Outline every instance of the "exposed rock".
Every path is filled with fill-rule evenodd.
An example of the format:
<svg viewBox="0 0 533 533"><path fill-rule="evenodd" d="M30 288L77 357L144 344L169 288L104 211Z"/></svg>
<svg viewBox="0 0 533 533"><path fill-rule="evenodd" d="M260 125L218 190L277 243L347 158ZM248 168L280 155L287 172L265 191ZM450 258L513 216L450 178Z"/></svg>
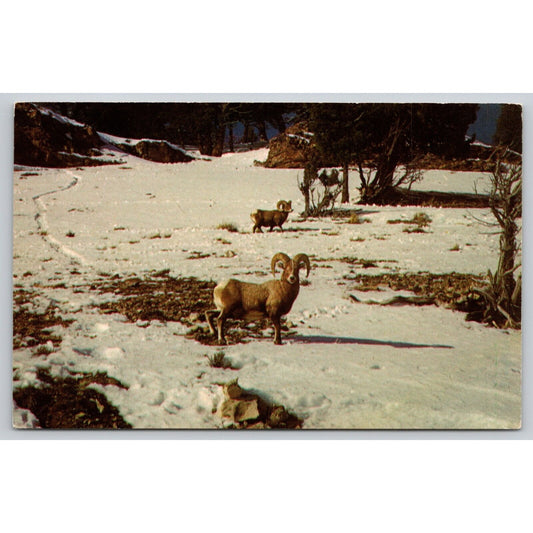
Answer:
<svg viewBox="0 0 533 533"><path fill-rule="evenodd" d="M239 385L237 379L224 385L223 389L224 395L227 399L237 399L241 397L243 393L243 389Z"/></svg>
<svg viewBox="0 0 533 533"><path fill-rule="evenodd" d="M224 400L220 406L219 411L220 415L225 418L230 418L233 422L238 423L248 422L256 420L261 416L261 412L265 412L265 407L258 396L252 394L248 394L238 385L238 378L229 382L223 386Z"/></svg>
<svg viewBox="0 0 533 533"><path fill-rule="evenodd" d="M218 409L219 415L224 418L230 419L236 428L263 429L270 429L274 428L287 429L292 429L301 428L302 420L291 414L282 406L270 404L258 395L244 390L238 384L238 380L236 379L223 385L224 399L221 403Z"/></svg>
<svg viewBox="0 0 533 533"><path fill-rule="evenodd" d="M117 144L118 147L131 154L151 161L165 163L179 163L191 161L193 158L179 148L172 145L166 141L154 140L142 140L133 145L125 144Z"/></svg>
<svg viewBox="0 0 533 533"><path fill-rule="evenodd" d="M290 416L286 409L282 406L275 406L271 411L268 422L270 427L278 427L282 426L288 422Z"/></svg>
<svg viewBox="0 0 533 533"><path fill-rule="evenodd" d="M68 167L101 165L115 162L96 158L102 155L100 149L103 144L97 132L90 126L78 124L58 116L30 103L18 103L15 108L14 163L20 165L54 167Z"/></svg>
<svg viewBox="0 0 533 533"><path fill-rule="evenodd" d="M305 123L301 122L289 127L286 131L271 139L269 145L269 155L264 163L256 163L267 168L304 168L312 153L316 158L318 164L325 167L334 166L339 162L324 160L320 161L314 141L314 134L310 131ZM417 161L417 167L424 170L435 169L440 169L456 171L473 171L490 172L493 168L498 155L495 147L474 142L469 147L466 158L446 158L433 154L427 153ZM521 153L507 151L502 158L507 162L517 164L521 163ZM379 154L375 153L363 161L363 166L373 165Z"/></svg>
<svg viewBox="0 0 533 533"><path fill-rule="evenodd" d="M152 161L166 163L190 162L194 158L178 147L165 141L155 140L142 140L133 144L117 143L109 139L105 143L99 134L93 127L75 122L37 104L27 103L18 103L15 108L15 164L20 165L48 167L67 167L90 166L109 164L119 164L123 162L102 156L101 148L109 144L138 157Z"/></svg>
<svg viewBox="0 0 533 533"><path fill-rule="evenodd" d="M314 149L313 134L308 131L305 123L299 123L290 127L284 132L271 139L269 145L269 153L267 159L263 164L266 168L304 168L306 163Z"/></svg>
<svg viewBox="0 0 533 533"><path fill-rule="evenodd" d="M247 399L249 400L238 399L240 400L230 399L224 400L220 408L220 413L222 417L229 418L233 421L239 423L251 421L258 419L260 416L259 404L257 398Z"/></svg>

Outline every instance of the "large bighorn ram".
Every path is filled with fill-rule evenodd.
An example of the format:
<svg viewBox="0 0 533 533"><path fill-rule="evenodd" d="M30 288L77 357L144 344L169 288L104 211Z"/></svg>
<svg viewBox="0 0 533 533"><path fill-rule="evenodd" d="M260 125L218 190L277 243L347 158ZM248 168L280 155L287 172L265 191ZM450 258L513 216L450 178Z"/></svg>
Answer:
<svg viewBox="0 0 533 533"><path fill-rule="evenodd" d="M280 279L271 280L261 284L257 284L230 279L217 285L214 290L214 300L217 310L212 310L205 313L211 333L215 334L213 318L218 311L217 326L219 343L225 343L224 332L224 324L227 317L252 321L267 317L271 319L274 327L274 344L281 344L281 329L280 318L289 312L299 292L300 285L299 271L302 266L306 267L308 277L311 266L307 254L299 253L292 259L286 254L279 252L272 257L271 264L271 270L275 277L277 265L282 267L283 271Z"/></svg>
<svg viewBox="0 0 533 533"><path fill-rule="evenodd" d="M290 212L292 212L292 201L288 201L280 200L277 205L277 210L261 210L259 209L249 215L254 223L253 230L253 234L258 230L262 232L261 226L270 227L271 232L276 225L283 231L282 226L286 220Z"/></svg>

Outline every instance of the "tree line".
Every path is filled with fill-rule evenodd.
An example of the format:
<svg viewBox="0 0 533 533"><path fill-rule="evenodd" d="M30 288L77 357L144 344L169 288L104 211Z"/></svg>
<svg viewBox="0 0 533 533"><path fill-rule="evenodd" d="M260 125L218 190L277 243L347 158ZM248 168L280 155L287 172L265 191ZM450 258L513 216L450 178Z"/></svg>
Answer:
<svg viewBox="0 0 533 533"><path fill-rule="evenodd" d="M69 117L92 126L99 131L125 137L163 139L181 146L192 145L198 147L202 155L219 156L226 150L233 151L237 142L247 144L257 141L268 141L268 130L282 134L293 118L299 114L300 104L284 103L241 103L237 102L223 103L212 102L200 103L196 102L186 103L93 103L71 102L69 103L50 103L46 105Z"/></svg>
<svg viewBox="0 0 533 533"><path fill-rule="evenodd" d="M167 140L181 146L195 145L203 155L220 156L225 151L234 151L237 143L246 144L268 140L269 133L283 133L292 123L303 122L313 135L313 149L309 158L306 177L316 180L320 167L335 166L342 168L341 193L343 203L349 202L349 169L356 167L360 180L360 198L362 203L386 203L394 189L401 185L409 185L418 178L417 162L428 153L447 158L464 158L468 152L469 142L466 136L469 126L475 121L479 108L478 104L398 103L309 103L265 102L121 103L75 103L49 103L61 113L91 125L99 131L132 138L148 137ZM522 126L520 105L503 105L494 137L496 143L521 153ZM398 174L401 165L404 173Z"/></svg>

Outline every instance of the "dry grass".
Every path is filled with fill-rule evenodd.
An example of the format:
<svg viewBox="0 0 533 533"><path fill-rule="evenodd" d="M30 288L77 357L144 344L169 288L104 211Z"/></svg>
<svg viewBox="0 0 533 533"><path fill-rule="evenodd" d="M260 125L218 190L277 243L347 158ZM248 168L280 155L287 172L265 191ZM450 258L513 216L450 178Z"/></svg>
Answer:
<svg viewBox="0 0 533 533"><path fill-rule="evenodd" d="M216 229L225 230L231 232L236 233L240 232L236 224L229 222L223 222L218 225Z"/></svg>
<svg viewBox="0 0 533 533"><path fill-rule="evenodd" d="M346 223L351 224L357 224L370 223L370 220L361 216L359 213L352 213L348 219L347 219Z"/></svg>
<svg viewBox="0 0 533 533"><path fill-rule="evenodd" d="M425 227L429 225L433 220L426 214L422 212L419 212L414 215L412 219L398 219L388 220L386 224L412 224L416 225L420 227Z"/></svg>
<svg viewBox="0 0 533 533"><path fill-rule="evenodd" d="M38 356L43 355L47 356L54 352L54 347L47 344L43 344L45 345L41 345L37 346L36 351L35 349L34 355Z"/></svg>
<svg viewBox="0 0 533 533"><path fill-rule="evenodd" d="M231 362L225 357L225 353L222 351L216 351L212 356L206 355L208 362L209 366L213 368L229 369L236 370L237 368L232 366Z"/></svg>

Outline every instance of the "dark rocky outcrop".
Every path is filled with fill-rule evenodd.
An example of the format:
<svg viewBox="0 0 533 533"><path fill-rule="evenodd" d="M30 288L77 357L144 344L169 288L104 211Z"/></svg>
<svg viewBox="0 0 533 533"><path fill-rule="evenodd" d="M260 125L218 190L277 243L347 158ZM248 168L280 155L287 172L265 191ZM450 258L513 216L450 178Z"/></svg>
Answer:
<svg viewBox="0 0 533 533"><path fill-rule="evenodd" d="M283 406L270 403L254 392L244 390L238 383L238 378L223 385L223 390L224 398L218 407L217 411L220 416L230 421L233 429L300 429L303 424L303 420L291 413Z"/></svg>
<svg viewBox="0 0 533 533"><path fill-rule="evenodd" d="M269 153L265 162L259 164L267 168L304 168L312 154L319 165L325 167L338 166L338 162L321 160L317 151L312 132L308 129L306 124L302 122L292 126L283 133L271 139L269 145ZM419 158L416 162L417 167L424 170L437 169L456 171L471 171L490 172L493 168L496 160L500 157L508 163L521 164L521 155L516 152L508 151L504 153L492 146L474 142L470 144L465 157L451 158L428 153ZM376 153L364 160L362 165L367 166L374 164L379 154ZM355 160L351 163L355 165Z"/></svg>
<svg viewBox="0 0 533 533"><path fill-rule="evenodd" d="M18 165L48 167L67 167L90 166L109 164L120 164L120 152L125 152L147 160L165 163L178 163L190 161L194 158L181 149L165 141L155 140L143 140L129 144L115 141L111 138L101 135L91 126L78 123L37 104L29 103L20 103L15 105L15 144L14 163ZM102 151L104 147L117 148L117 157L104 155Z"/></svg>
<svg viewBox="0 0 533 533"><path fill-rule="evenodd" d="M15 106L14 162L19 165L53 167L65 167L99 165L111 162L98 159L102 154L99 149L104 145L97 132L90 126L79 125L67 120L59 120L57 116L43 111L37 105L29 103L20 103Z"/></svg>
<svg viewBox="0 0 533 533"><path fill-rule="evenodd" d="M151 161L165 163L179 163L191 161L193 158L177 147L175 147L166 141L154 140L142 140L133 145L122 143L116 145L121 149L131 154Z"/></svg>
<svg viewBox="0 0 533 533"><path fill-rule="evenodd" d="M290 127L283 133L271 139L269 143L269 153L266 161L261 165L267 168L303 168L308 160L314 149L313 134L308 131L305 123L299 123Z"/></svg>

